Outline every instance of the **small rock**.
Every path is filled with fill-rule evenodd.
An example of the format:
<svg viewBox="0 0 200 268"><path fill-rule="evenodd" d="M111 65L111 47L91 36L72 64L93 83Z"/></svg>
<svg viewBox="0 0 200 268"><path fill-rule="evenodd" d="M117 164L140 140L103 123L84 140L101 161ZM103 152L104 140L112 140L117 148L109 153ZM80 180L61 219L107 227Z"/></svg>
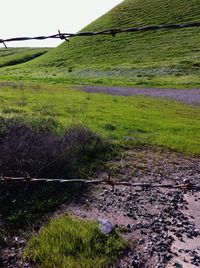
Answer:
<svg viewBox="0 0 200 268"><path fill-rule="evenodd" d="M108 220L104 219L100 219L99 222L99 224L101 232L107 235L107 234L111 233L114 228L114 227Z"/></svg>

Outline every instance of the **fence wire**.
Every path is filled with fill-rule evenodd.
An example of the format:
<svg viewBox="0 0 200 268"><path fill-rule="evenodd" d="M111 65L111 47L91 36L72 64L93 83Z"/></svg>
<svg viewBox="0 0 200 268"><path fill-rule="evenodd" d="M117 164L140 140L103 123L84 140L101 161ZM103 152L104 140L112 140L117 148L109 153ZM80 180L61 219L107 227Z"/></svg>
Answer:
<svg viewBox="0 0 200 268"><path fill-rule="evenodd" d="M108 179L100 179L102 180L94 179L90 180L80 179L58 179L38 178L31 178L30 176L24 177L0 177L0 182L3 183L11 183L15 182L30 183L66 183L76 183L88 185L90 184L94 185L98 185L102 184L110 186L114 189L115 186L122 186L135 187L156 188L178 189L185 190L193 190L200 191L200 185L195 185L191 183L191 182L187 180L182 184L163 184L143 183L137 183L117 181L111 180L109 174Z"/></svg>
<svg viewBox="0 0 200 268"><path fill-rule="evenodd" d="M38 40L53 39L57 39L69 41L69 38L78 37L82 36L83 37L95 36L100 35L110 35L114 37L118 34L127 33L133 33L149 31L156 31L165 29L168 30L178 29L196 27L200 27L200 22L188 22L190 23L175 24L155 25L150 25L146 26L129 28L123 29L118 29L116 28L103 30L94 32L90 32L66 33L61 33L58 29L58 33L53 35L46 36L26 37L16 37L5 39L0 39L0 43L1 43L7 48L6 42L10 42L19 41Z"/></svg>

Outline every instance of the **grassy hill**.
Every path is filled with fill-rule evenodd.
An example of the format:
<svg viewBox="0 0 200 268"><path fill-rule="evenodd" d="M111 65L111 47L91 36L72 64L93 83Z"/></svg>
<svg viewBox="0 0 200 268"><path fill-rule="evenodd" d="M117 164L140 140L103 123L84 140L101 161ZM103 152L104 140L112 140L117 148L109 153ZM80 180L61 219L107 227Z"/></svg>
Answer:
<svg viewBox="0 0 200 268"><path fill-rule="evenodd" d="M148 32L119 34L115 38L111 36L91 37L77 37L70 40L70 42L66 42L42 56L30 62L14 68L5 68L0 70L0 75L6 75L50 81L76 83L101 83L105 84L146 86L169 87L200 87L200 82L199 78L200 72L200 49L199 45L200 37L200 28L190 28L178 30L167 30ZM94 31L112 28L123 28L148 25L200 21L200 0L125 0L109 12L86 27L83 31Z"/></svg>
<svg viewBox="0 0 200 268"><path fill-rule="evenodd" d="M10 48L6 49L0 49L0 68L7 66L10 66L27 62L36 58L44 54L50 50L50 48Z"/></svg>

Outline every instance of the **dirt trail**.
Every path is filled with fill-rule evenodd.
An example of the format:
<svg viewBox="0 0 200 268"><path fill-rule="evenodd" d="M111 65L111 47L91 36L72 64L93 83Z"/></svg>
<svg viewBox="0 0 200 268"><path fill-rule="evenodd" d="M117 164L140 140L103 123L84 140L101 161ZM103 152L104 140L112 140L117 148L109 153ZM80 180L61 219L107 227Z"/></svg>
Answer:
<svg viewBox="0 0 200 268"><path fill-rule="evenodd" d="M184 102L195 105L200 105L200 89L169 89L163 88L165 89L136 88L124 87L104 86L84 86L80 88L87 92L94 93L101 93L115 95L124 96L128 96L141 95L153 97L161 97L173 99L175 100Z"/></svg>
<svg viewBox="0 0 200 268"><path fill-rule="evenodd" d="M68 213L83 218L95 220L102 219L108 219L116 228L129 242L131 246L129 251L126 252L115 265L116 268L138 268L150 268L155 267L160 268L165 267L170 268L174 267L193 268L200 266L200 227L199 210L200 192L193 193L189 192L185 193L181 190L151 189L147 189L124 187L116 187L114 191L104 186L93 189L89 195L84 196L80 202L69 205L63 205L60 210L56 212L56 216L63 213ZM117 159L108 163L108 167L112 167L113 177L118 180L138 182L174 183L182 183L184 179L188 179L192 182L198 184L200 180L199 159L191 159L171 153L165 153L157 151L141 150L143 151L130 151L125 153L121 159ZM105 175L99 174L99 178Z"/></svg>
<svg viewBox="0 0 200 268"><path fill-rule="evenodd" d="M64 204L51 216L56 217L64 213L73 215L80 218L96 220L101 219L108 219L115 227L117 231L129 241L130 247L118 260L114 267L119 268L170 268L175 267L192 268L200 267L200 214L199 210L200 192L184 192L184 190L156 188L138 188L122 187L118 186L113 190L107 186L93 186L90 191L81 196L71 204ZM119 181L127 181L149 183L182 183L185 178L196 184L200 184L200 159L183 156L172 152L152 149L136 149L124 152L120 157L108 162L106 170L111 172L112 179ZM4 249L3 260L6 268L33 268L30 264L21 262L21 253L25 243L21 237L17 246L13 238L13 243ZM100 171L96 174L96 178L105 178L106 174ZM23 242L22 246L19 245Z"/></svg>

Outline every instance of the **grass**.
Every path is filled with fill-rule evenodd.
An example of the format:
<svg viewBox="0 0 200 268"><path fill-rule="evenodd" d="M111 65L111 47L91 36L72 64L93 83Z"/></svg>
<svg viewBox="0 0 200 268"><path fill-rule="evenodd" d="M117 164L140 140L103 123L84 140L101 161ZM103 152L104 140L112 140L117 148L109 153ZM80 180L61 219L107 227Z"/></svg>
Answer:
<svg viewBox="0 0 200 268"><path fill-rule="evenodd" d="M0 49L0 68L7 66L10 66L20 64L29 61L38 57L46 53L51 49L49 48L9 48L7 49Z"/></svg>
<svg viewBox="0 0 200 268"><path fill-rule="evenodd" d="M159 87L182 88L199 88L200 84L199 76L200 74L200 51L199 47L200 35L200 28L190 28L178 30L167 30L147 32L132 34L131 33L119 35L114 38L110 36L92 37L78 37L66 42L42 56L30 62L16 66L11 67L1 68L0 73L0 79L6 79L10 78L14 79L29 80L74 84L88 84L133 85L139 87ZM94 31L112 28L126 28L134 26L140 26L156 24L179 23L196 21L200 21L200 2L195 0L157 0L153 1L149 0L126 0L109 12L86 27L83 31Z"/></svg>
<svg viewBox="0 0 200 268"><path fill-rule="evenodd" d="M97 223L93 222L80 220L67 216L63 216L60 218L51 220L49 225L41 229L38 235L32 237L28 243L24 254L27 259L37 265L38 268L49 268L55 267L64 268L68 267L73 268L91 268L95 267L97 268L110 267L122 251L126 247L127 243L114 232L108 236L101 233Z"/></svg>
<svg viewBox="0 0 200 268"><path fill-rule="evenodd" d="M9 118L17 118L35 125L44 120L51 120L53 129L58 133L62 133L64 128L75 124L79 124L87 127L102 136L122 146L127 144L138 145L144 144L161 146L181 152L195 155L199 155L200 151L200 108L181 103L174 101L163 99L156 99L139 96L131 97L122 97L99 94L93 94L84 92L77 89L71 89L68 87L62 87L58 85L32 84L8 84L4 83L0 88L0 112L2 117Z"/></svg>

